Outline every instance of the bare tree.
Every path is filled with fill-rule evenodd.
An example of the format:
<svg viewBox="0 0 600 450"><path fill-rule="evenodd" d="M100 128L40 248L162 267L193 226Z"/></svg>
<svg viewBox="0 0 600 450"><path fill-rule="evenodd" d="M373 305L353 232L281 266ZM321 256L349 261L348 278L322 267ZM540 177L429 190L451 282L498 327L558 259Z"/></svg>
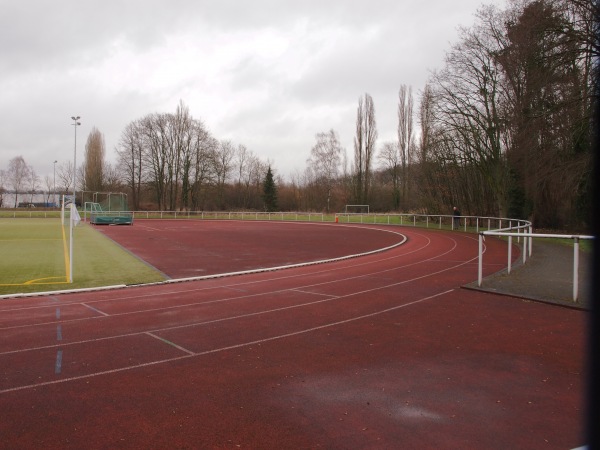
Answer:
<svg viewBox="0 0 600 450"><path fill-rule="evenodd" d="M67 161L66 163L62 163L58 165L57 171L57 175L59 182L60 190L63 194L67 194L71 189L71 185L73 178L73 165L71 161Z"/></svg>
<svg viewBox="0 0 600 450"><path fill-rule="evenodd" d="M400 173L401 165L399 147L397 142L385 142L382 147L378 158L384 171L389 177L392 183L392 204L394 209L398 209L400 205Z"/></svg>
<svg viewBox="0 0 600 450"><path fill-rule="evenodd" d="M4 170L0 170L0 207L3 207L4 203L4 195L6 191L5 185L7 178L7 172Z"/></svg>
<svg viewBox="0 0 600 450"><path fill-rule="evenodd" d="M508 173L503 136L502 117L500 85L500 75L496 58L497 46L477 29L470 30L465 29L461 31L461 41L453 46L451 51L447 54L444 68L433 76L433 85L436 99L434 113L436 123L445 133L444 146L449 156L453 153L460 154L460 163L463 167L472 166L478 169L486 184L490 187L495 204L494 210L487 212L505 217L508 205L508 197L507 193Z"/></svg>
<svg viewBox="0 0 600 450"><path fill-rule="evenodd" d="M338 177L341 161L342 148L339 142L337 134L332 128L329 132L323 132L316 135L316 143L311 150L311 157L307 160L308 166L314 175L315 183L323 189L326 195L326 211L329 212L332 192L333 187Z"/></svg>
<svg viewBox="0 0 600 450"><path fill-rule="evenodd" d="M52 197L54 192L53 185L53 179L50 175L46 175L44 178L44 184L46 188L46 202L44 203L48 204L53 203L50 201L51 195Z"/></svg>
<svg viewBox="0 0 600 450"><path fill-rule="evenodd" d="M39 183L40 179L33 167L34 166L29 166L28 169L28 178L30 193L30 203L33 204L34 202L34 196L39 186Z"/></svg>
<svg viewBox="0 0 600 450"><path fill-rule="evenodd" d="M405 208L409 197L410 177L410 167L413 162L412 149L414 148L413 135L413 105L412 86L407 89L406 85L401 85L399 92L398 117L398 147L400 154L401 165L402 169L401 184L401 196L402 204Z"/></svg>
<svg viewBox="0 0 600 450"><path fill-rule="evenodd" d="M84 177L83 190L88 191L98 192L103 190L104 178L103 169L104 171L105 145L104 137L101 132L94 126L88 136L85 148L85 153L83 166L82 164Z"/></svg>
<svg viewBox="0 0 600 450"><path fill-rule="evenodd" d="M225 185L231 174L233 167L233 160L234 162L236 148L231 141L225 140L220 142L220 144L213 153L214 157L213 162L216 176L217 198L217 204L222 208L225 206L223 202L224 200Z"/></svg>
<svg viewBox="0 0 600 450"><path fill-rule="evenodd" d="M260 208L260 192L257 192L254 184L256 179L260 179L262 173L264 173L264 166L256 155L244 146L240 144L237 148L236 154L237 176L237 187L239 191L239 205L243 208L247 208L251 207Z"/></svg>
<svg viewBox="0 0 600 450"><path fill-rule="evenodd" d="M193 165L191 173L191 188L190 193L191 205L193 209L204 208L207 187L214 182L214 174L213 155L219 145L217 140L211 136L207 131L203 128L195 133L193 159Z"/></svg>
<svg viewBox="0 0 600 450"><path fill-rule="evenodd" d="M145 173L143 163L144 145L143 145L141 125L139 121L134 121L127 125L123 131L121 137L117 150L119 171L123 180L129 189L131 194L131 207L135 210L140 210L140 202L142 185L145 180Z"/></svg>
<svg viewBox="0 0 600 450"><path fill-rule="evenodd" d="M103 171L103 190L110 192L122 192L124 189L121 176L121 172L116 167L109 163L105 163Z"/></svg>
<svg viewBox="0 0 600 450"><path fill-rule="evenodd" d="M354 165L355 197L359 203L367 203L369 190L372 157L374 153L377 134L374 105L372 98L368 93L363 96L359 98L359 104L357 109L356 130L356 134L354 140L354 148L355 152Z"/></svg>
<svg viewBox="0 0 600 450"><path fill-rule="evenodd" d="M24 185L27 181L29 177L29 167L22 156L18 156L10 160L7 175L8 181L15 195L15 200L14 205L15 209L18 205L18 196L20 192L22 192Z"/></svg>

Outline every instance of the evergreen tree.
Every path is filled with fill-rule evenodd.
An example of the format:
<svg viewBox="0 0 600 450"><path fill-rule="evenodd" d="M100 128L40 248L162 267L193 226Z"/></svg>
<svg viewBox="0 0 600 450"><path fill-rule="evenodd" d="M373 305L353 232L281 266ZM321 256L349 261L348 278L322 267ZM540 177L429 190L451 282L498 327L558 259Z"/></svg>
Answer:
<svg viewBox="0 0 600 450"><path fill-rule="evenodd" d="M277 210L277 189L274 180L272 172L270 165L269 167L263 183L263 198L265 206L265 210L268 212L272 212Z"/></svg>

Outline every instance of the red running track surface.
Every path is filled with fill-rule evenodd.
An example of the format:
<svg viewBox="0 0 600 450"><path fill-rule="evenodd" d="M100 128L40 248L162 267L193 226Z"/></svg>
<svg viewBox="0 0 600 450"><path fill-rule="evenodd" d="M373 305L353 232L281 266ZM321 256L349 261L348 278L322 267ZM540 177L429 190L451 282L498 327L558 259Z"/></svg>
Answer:
<svg viewBox="0 0 600 450"><path fill-rule="evenodd" d="M374 226L351 233L365 233L360 241L400 242L405 234L408 242L386 251L342 261L283 270L198 281L106 291L0 301L0 440L6 448L572 448L583 445L584 382L586 313L459 288L477 277L477 240L475 235L392 227ZM310 253L306 241L297 240L302 224L263 224L266 231L284 242L299 242L299 253ZM506 244L487 238L484 270L487 275L506 266ZM320 259L330 251L334 256L372 249L352 239L342 251L332 237L321 241L313 259ZM255 223L246 242L254 241L259 230ZM304 225L313 234L332 229ZM201 235L204 223L193 224Z"/></svg>

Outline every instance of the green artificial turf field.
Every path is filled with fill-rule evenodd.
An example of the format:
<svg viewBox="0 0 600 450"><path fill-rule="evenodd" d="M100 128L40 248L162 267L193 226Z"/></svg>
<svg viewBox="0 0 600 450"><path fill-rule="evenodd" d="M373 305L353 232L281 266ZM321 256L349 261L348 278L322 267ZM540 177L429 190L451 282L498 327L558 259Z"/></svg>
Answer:
<svg viewBox="0 0 600 450"><path fill-rule="evenodd" d="M69 226L62 228L60 219L0 219L0 295L19 293L26 293L127 284L135 284L162 281L164 276L86 224L80 224L74 229L73 262L73 283L69 283Z"/></svg>

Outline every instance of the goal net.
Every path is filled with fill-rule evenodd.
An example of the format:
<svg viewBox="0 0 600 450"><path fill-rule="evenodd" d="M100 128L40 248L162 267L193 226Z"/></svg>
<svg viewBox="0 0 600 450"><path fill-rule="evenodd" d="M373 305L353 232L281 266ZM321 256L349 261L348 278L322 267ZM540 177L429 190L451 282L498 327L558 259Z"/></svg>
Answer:
<svg viewBox="0 0 600 450"><path fill-rule="evenodd" d="M63 241L65 249L65 255L66 259L65 263L68 281L71 283L73 282L73 257L74 235L74 228L80 223L81 219L74 200L75 200L74 196L68 195L63 195L61 205L61 222L63 233Z"/></svg>
<svg viewBox="0 0 600 450"><path fill-rule="evenodd" d="M369 214L369 205L345 205L345 213L348 214Z"/></svg>
<svg viewBox="0 0 600 450"><path fill-rule="evenodd" d="M128 211L127 199L127 195L123 193L104 193L96 192L93 196L93 202L85 202L85 207L86 215L89 211L90 223L96 225L107 224L109 225L120 224L133 225L133 212Z"/></svg>

